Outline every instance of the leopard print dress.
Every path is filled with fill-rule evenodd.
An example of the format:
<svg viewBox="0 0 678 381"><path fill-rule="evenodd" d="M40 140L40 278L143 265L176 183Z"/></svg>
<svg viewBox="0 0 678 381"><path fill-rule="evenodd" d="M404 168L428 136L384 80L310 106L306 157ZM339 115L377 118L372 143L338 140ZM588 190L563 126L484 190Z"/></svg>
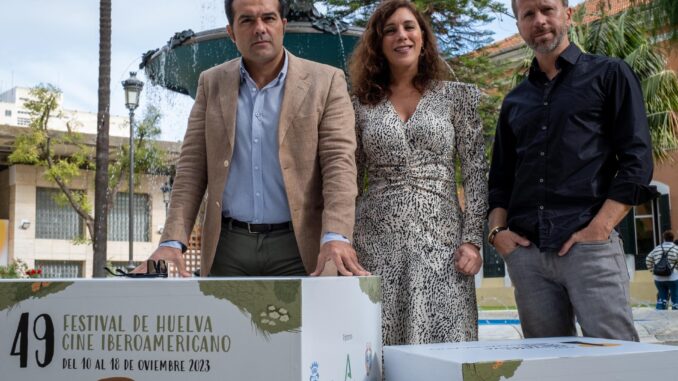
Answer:
<svg viewBox="0 0 678 381"><path fill-rule="evenodd" d="M369 271L382 277L383 309L383 345L413 344L477 340L477 308L473 276L464 276L455 270L453 259L455 250L465 241L481 246L483 222L487 208L486 164L481 123L476 109L480 93L474 86L452 82L438 82L425 91L408 122L402 122L390 101L385 100L373 107L354 101L358 142L357 158L359 171L359 184L363 184L357 203L354 243L361 264ZM465 209L460 207L456 189L455 156L459 157L465 197Z"/></svg>

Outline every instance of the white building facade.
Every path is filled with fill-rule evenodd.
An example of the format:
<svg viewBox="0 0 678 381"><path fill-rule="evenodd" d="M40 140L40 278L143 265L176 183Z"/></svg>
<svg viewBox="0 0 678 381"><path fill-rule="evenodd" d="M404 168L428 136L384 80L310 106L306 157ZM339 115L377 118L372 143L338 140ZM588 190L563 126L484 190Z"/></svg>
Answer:
<svg viewBox="0 0 678 381"><path fill-rule="evenodd" d="M84 222L70 205L59 204L56 197L61 192L57 185L45 178L43 168L30 165L14 165L8 162L7 157L12 151L14 140L30 124L31 116L24 106L25 102L30 99L30 89L17 87L0 94L0 265L4 266L18 259L30 268L42 268L45 277L92 277L93 247ZM162 186L169 180L167 176L140 175L132 197L134 226L133 261L138 262L145 260L158 245L166 214L168 194L163 195ZM123 181L115 197L113 207L109 210L107 258L113 267L124 267L129 261L129 239L128 184ZM82 134L89 145L95 147L97 127L97 113L59 109L48 123L48 129L56 131L66 131L68 126L74 131ZM129 121L127 117L110 116L110 152L119 150L129 140ZM95 171L81 170L82 176L72 182L71 188L86 195L93 211ZM180 147L178 143L158 142L172 157L177 155Z"/></svg>
<svg viewBox="0 0 678 381"><path fill-rule="evenodd" d="M32 98L30 94L31 89L24 87L15 87L0 94L0 125L6 125L24 127L28 127L31 120L31 114L25 107L25 102ZM64 109L60 106L63 104L63 94L61 94L58 102L59 106L49 123L48 129L58 131L67 131L67 124L69 124L73 131L85 134L91 134L95 135L97 132L97 114L92 112ZM125 116L115 116L111 115L109 123L110 128L109 132L110 136L129 137L129 118Z"/></svg>

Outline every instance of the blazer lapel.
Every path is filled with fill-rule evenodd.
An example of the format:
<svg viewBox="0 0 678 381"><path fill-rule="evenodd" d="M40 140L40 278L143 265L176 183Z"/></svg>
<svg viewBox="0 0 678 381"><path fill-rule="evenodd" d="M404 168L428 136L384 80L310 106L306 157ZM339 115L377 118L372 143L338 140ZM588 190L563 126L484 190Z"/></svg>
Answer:
<svg viewBox="0 0 678 381"><path fill-rule="evenodd" d="M231 149L235 146L235 129L237 106L240 83L240 60L233 60L226 65L224 72L224 76L220 81L220 88L223 89L220 93L220 105L224 126L218 130L225 134L219 136L222 143L227 143Z"/></svg>
<svg viewBox="0 0 678 381"><path fill-rule="evenodd" d="M285 88L280 113L278 129L278 144L282 145L287 132L291 125L291 121L294 119L308 92L307 91L311 84L307 81L308 74L303 67L303 62L289 52L287 52L288 56L288 70L285 81Z"/></svg>

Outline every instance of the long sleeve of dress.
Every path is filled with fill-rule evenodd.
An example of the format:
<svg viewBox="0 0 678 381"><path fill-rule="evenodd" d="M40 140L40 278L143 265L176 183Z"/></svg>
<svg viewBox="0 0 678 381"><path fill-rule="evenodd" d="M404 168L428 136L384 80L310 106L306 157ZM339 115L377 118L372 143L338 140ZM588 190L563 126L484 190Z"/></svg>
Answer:
<svg viewBox="0 0 678 381"><path fill-rule="evenodd" d="M365 122L361 112L357 112L361 109L358 106L359 102L357 98L352 98L354 110L356 110L355 117L356 118L355 123L356 141L357 145L355 156L357 169L357 175L358 197L361 196L367 185L367 164L364 151L363 152L362 137L362 129Z"/></svg>
<svg viewBox="0 0 678 381"><path fill-rule="evenodd" d="M483 136L483 127L477 109L481 93L475 86L450 82L450 94L452 98L453 116L453 122L455 130L455 141L456 151L461 164L461 170L464 200L464 208L462 226L462 243L468 242L480 247L483 241L483 225L488 206L487 173L487 166ZM464 98L467 102L459 103L454 100Z"/></svg>

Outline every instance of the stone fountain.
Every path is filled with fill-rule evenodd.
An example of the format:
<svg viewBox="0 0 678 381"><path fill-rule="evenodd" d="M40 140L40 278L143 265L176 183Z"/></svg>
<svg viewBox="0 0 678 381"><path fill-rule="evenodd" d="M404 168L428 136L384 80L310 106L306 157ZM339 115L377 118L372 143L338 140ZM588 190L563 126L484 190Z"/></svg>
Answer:
<svg viewBox="0 0 678 381"><path fill-rule="evenodd" d="M195 98L199 74L207 69L239 56L235 45L228 36L225 27L196 33L191 30L176 33L163 48L150 51L143 55L140 69L144 69L147 78L154 84ZM288 21L283 45L291 52L297 56L334 66L346 70L348 57L363 32L362 28L351 26L344 22L323 16L315 8L310 0L290 1L290 9L287 17Z"/></svg>

